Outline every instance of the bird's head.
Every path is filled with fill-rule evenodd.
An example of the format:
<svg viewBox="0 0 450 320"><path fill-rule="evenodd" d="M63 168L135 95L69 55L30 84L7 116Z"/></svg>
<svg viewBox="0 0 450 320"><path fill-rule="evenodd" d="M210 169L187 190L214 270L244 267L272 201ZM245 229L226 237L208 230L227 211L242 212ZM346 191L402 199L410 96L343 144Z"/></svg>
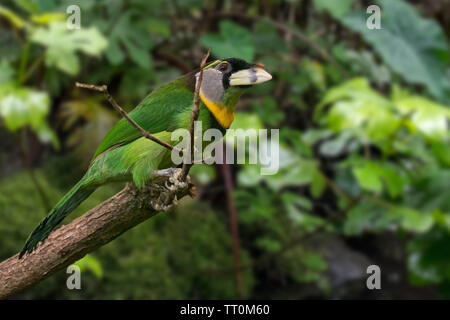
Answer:
<svg viewBox="0 0 450 320"><path fill-rule="evenodd" d="M227 128L230 126L234 118L234 112L235 106L244 90L253 85L265 82L273 78L267 71L262 64L251 64L241 59L233 58L227 58L229 59L217 60L205 66L203 70L203 76L200 91L200 96L202 101L215 117L222 127ZM198 82L199 72L195 75Z"/></svg>

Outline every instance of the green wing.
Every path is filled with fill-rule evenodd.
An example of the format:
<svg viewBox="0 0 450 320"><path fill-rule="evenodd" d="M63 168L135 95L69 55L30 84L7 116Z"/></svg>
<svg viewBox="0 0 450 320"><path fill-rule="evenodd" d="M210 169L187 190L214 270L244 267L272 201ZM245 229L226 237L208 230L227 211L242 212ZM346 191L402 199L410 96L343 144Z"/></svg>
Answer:
<svg viewBox="0 0 450 320"><path fill-rule="evenodd" d="M163 131L173 126L174 117L187 108L192 107L193 93L186 85L186 78L182 77L158 88L147 96L129 115L133 120L150 133L155 133ZM140 132L135 128L123 117L108 133L102 141L94 154L93 161L100 154L114 146L126 144L135 140L141 136Z"/></svg>

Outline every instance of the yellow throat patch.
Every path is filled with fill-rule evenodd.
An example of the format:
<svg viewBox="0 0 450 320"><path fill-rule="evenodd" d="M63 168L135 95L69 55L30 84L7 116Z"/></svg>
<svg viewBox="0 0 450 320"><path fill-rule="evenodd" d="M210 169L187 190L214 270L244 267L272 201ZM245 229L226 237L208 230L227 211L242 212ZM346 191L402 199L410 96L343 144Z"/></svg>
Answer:
<svg viewBox="0 0 450 320"><path fill-rule="evenodd" d="M213 102L211 101L207 98L200 92L200 97L206 106L214 116L221 126L225 128L229 128L234 119L234 110L230 110L224 106Z"/></svg>

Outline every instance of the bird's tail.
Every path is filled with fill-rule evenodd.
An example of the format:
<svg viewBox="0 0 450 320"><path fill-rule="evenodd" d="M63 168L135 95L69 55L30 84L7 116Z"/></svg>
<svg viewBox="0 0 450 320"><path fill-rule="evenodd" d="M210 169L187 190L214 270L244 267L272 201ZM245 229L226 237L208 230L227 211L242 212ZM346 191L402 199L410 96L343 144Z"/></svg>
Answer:
<svg viewBox="0 0 450 320"><path fill-rule="evenodd" d="M19 260L26 252L30 253L34 250L38 243L45 240L49 235L63 220L70 213L96 189L94 188L85 186L82 178L54 207L47 216L36 228L29 236L22 250L19 255Z"/></svg>

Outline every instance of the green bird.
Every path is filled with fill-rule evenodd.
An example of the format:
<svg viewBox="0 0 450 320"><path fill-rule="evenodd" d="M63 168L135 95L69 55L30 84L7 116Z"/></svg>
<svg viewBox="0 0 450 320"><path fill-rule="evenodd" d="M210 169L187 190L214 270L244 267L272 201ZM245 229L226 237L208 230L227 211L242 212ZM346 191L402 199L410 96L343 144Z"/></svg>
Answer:
<svg viewBox="0 0 450 320"><path fill-rule="evenodd" d="M100 186L108 183L124 181L133 181L138 188L145 186L152 178L152 174L157 170L173 167L170 150L142 136L140 132L123 117L107 134L98 147L87 171L83 177L54 207L47 216L30 235L19 255L20 259L26 252L31 253L36 247L38 243L44 241L49 235L63 220L70 213ZM235 106L244 90L252 85L257 84L270 80L272 77L261 64L251 64L243 60L235 58L214 61L203 68L203 77L199 93L201 100L199 119L202 123L202 130L213 128L219 129L224 133L230 126L234 118ZM129 115L136 122L143 128L158 139L172 145L178 143L171 140L171 133L175 130L181 128L188 129L190 124L195 87L199 75L198 71L193 71L158 88L149 94Z"/></svg>

